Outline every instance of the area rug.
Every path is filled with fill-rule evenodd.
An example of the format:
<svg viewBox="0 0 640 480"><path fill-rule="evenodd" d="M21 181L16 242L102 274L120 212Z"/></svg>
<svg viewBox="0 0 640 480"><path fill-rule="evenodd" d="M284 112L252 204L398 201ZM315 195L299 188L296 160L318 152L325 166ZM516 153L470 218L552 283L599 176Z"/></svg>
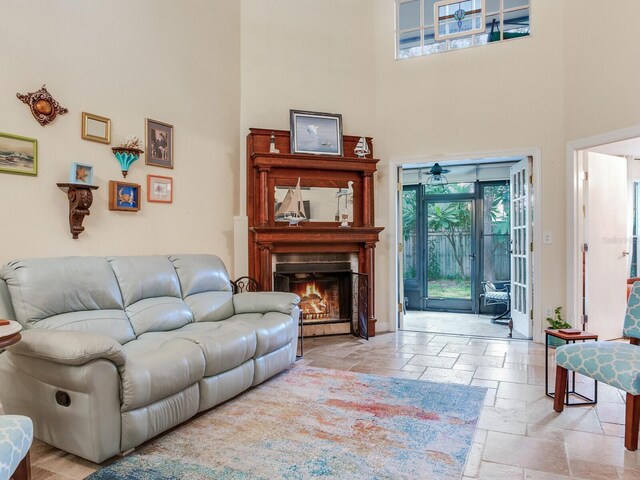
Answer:
<svg viewBox="0 0 640 480"><path fill-rule="evenodd" d="M89 480L138 479L251 479L459 479L463 473L486 392L485 388L386 377L334 370L295 366L271 380L147 443L131 454L89 476Z"/></svg>

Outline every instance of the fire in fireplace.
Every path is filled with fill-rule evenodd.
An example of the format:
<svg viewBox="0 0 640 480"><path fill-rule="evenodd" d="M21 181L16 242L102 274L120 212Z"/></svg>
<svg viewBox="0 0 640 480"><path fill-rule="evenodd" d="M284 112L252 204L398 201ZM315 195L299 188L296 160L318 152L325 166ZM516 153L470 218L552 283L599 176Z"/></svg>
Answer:
<svg viewBox="0 0 640 480"><path fill-rule="evenodd" d="M321 263L317 264L301 263L285 263L276 265L274 276L274 290L295 293L301 297L300 306L305 336L343 334L353 334L367 339L367 277L353 272L349 263Z"/></svg>
<svg viewBox="0 0 640 480"><path fill-rule="evenodd" d="M340 280L337 275L312 274L299 274L290 279L290 290L301 297L300 307L304 321L310 320L323 321L330 321L348 318L346 314L342 314L340 306L339 291Z"/></svg>

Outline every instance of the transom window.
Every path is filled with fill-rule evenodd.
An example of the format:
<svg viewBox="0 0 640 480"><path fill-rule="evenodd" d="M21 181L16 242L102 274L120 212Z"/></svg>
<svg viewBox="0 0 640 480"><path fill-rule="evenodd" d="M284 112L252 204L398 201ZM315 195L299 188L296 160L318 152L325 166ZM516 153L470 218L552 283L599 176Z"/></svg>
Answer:
<svg viewBox="0 0 640 480"><path fill-rule="evenodd" d="M400 59L436 53L524 37L530 35L530 0L396 0L397 7L396 18L396 58Z"/></svg>

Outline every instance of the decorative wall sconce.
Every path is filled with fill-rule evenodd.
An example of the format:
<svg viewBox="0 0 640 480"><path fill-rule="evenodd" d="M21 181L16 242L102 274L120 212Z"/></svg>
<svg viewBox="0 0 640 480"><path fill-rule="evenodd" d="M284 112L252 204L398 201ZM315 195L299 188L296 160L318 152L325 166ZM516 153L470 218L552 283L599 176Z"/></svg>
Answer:
<svg viewBox="0 0 640 480"><path fill-rule="evenodd" d="M67 194L69 202L69 221L70 229L73 239L77 239L80 234L86 229L82 225L85 216L90 215L89 207L91 207L93 199L92 190L97 190L99 186L71 183L57 183L57 186Z"/></svg>
<svg viewBox="0 0 640 480"><path fill-rule="evenodd" d="M35 92L24 94L17 93L17 98L30 107L32 114L36 120L43 127L54 120L58 114L62 115L68 112L68 109L63 107L55 100L53 98L47 90L44 84L41 89Z"/></svg>
<svg viewBox="0 0 640 480"><path fill-rule="evenodd" d="M118 147L112 147L112 150L116 158L120 164L122 173L125 178L131 165L138 160L143 151L140 147L142 142L137 136L126 137L124 142Z"/></svg>
<svg viewBox="0 0 640 480"><path fill-rule="evenodd" d="M112 147L113 152L121 167L122 175L126 178L129 169L132 164L139 159L140 154L144 151L137 149L132 149L121 147Z"/></svg>

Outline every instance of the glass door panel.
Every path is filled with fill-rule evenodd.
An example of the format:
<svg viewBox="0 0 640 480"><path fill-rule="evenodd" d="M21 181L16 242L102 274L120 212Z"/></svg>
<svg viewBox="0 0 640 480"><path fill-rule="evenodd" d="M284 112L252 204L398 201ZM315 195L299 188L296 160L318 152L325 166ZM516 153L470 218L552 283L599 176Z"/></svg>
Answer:
<svg viewBox="0 0 640 480"><path fill-rule="evenodd" d="M475 269L475 254L473 238L473 200L454 200L450 201L427 201L427 269L426 307L431 309L472 310L472 280Z"/></svg>

